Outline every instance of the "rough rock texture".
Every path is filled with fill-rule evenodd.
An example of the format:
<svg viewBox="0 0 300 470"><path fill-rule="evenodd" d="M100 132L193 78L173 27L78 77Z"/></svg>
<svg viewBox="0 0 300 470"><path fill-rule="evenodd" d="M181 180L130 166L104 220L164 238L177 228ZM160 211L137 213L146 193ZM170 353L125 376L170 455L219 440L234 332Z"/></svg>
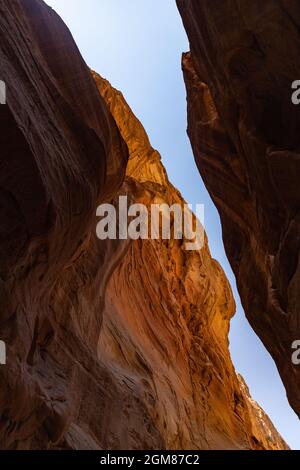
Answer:
<svg viewBox="0 0 300 470"><path fill-rule="evenodd" d="M7 344L7 365L0 367L0 445L1 449L200 448L283 449L287 446L257 404L252 401L242 380L236 376L228 351L229 322L235 308L229 285L221 268L210 256L207 241L201 251L187 252L179 240L101 241L96 238L96 209L101 201L117 200L118 194L127 194L131 201L149 204L153 201L183 202L181 196L169 183L158 154L151 147L142 126L133 115L121 95L104 80L94 74L98 89L67 29L54 12L39 0L0 1L0 72L8 90L7 105L0 107L1 131L0 182L1 223L0 230L0 336ZM128 153L130 157L124 179Z"/></svg>
<svg viewBox="0 0 300 470"><path fill-rule="evenodd" d="M204 246L200 251L186 251L182 240L155 240L131 241L124 257L109 281L99 344L99 356L124 384L143 401L162 439L163 446L169 448L231 449L238 448L269 449L285 449L286 445L281 438L266 415L252 399L242 379L236 376L228 351L228 335L230 319L234 312L235 306L230 287L224 273L218 263L211 258L206 236ZM152 203L183 204L182 196L169 182L158 152L153 149L141 124L132 113L121 93L112 88L108 82L94 73L95 80L128 146L130 156L127 168L125 182L119 194L130 196L132 201L148 205ZM130 435L132 440L127 444L137 446L140 438L136 429ZM132 417L135 411L129 408L128 415Z"/></svg>
<svg viewBox="0 0 300 470"><path fill-rule="evenodd" d="M190 41L191 53L184 55L183 65L188 97L188 130L199 170L221 216L225 248L235 274L239 291L248 320L274 359L286 388L289 402L300 417L300 368L291 364L292 341L300 338L300 266L299 249L300 239L299 186L300 164L300 108L291 103L291 83L300 77L299 45L300 5L297 0L259 1L176 0Z"/></svg>
<svg viewBox="0 0 300 470"><path fill-rule="evenodd" d="M57 442L71 425L74 414L80 412L80 403L84 401L89 382L91 406L101 399L101 390L111 387L95 356L101 321L101 308L105 283L100 267L107 273L112 253L108 245L102 252L102 247L95 239L95 208L101 201L112 197L123 181L128 155L127 148L68 30L58 16L40 0L0 0L0 74L7 87L7 105L0 105L1 132L0 137L0 200L1 214L0 237L0 335L7 345L7 365L0 368L0 448L45 448L52 442ZM91 255L87 265L83 263L88 247ZM101 282L95 284L98 275Z"/></svg>

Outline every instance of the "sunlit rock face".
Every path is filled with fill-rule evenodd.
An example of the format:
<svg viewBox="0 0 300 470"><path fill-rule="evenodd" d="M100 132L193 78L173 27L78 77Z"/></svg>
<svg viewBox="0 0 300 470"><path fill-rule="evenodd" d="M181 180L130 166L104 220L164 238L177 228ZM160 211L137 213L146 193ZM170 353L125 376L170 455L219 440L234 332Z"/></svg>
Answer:
<svg viewBox="0 0 300 470"><path fill-rule="evenodd" d="M152 149L143 127L134 116L120 93L113 89L109 83L87 69L67 29L57 15L41 1L33 0L0 2L0 70L8 90L7 105L0 106L1 129L0 180L1 227L0 262L0 339L7 345L7 364L0 367L0 448L5 449L182 449L285 449L286 445L262 410L250 397L244 382L235 373L228 351L229 322L234 310L232 293L221 267L211 258L206 240L200 251L186 251L182 240L98 240L96 236L97 206L103 202L117 201L119 195L127 195L130 201L149 205L153 202L184 203L176 189L170 184L157 152Z"/></svg>
<svg viewBox="0 0 300 470"><path fill-rule="evenodd" d="M210 257L206 235L203 248L197 251L186 251L184 240L146 240L129 242L126 253L108 282L103 317L103 327L101 331L98 348L99 357L116 376L126 389L145 405L145 413L151 420L160 437L163 447L172 448L228 449L232 448L279 449L286 448L284 443L265 414L251 398L242 380L236 376L228 350L228 333L230 319L234 312L235 306L230 287L224 273L218 263ZM129 108L121 93L112 88L109 83L98 75L93 73L100 92L111 112L129 149L129 158L124 185L119 193L148 206L153 203L184 204L182 197L169 181L159 155L151 146L145 130ZM138 448L145 438L135 426L137 410L126 401L121 409L133 427L127 435L126 446Z"/></svg>
<svg viewBox="0 0 300 470"><path fill-rule="evenodd" d="M220 213L226 251L237 280L238 288L248 320L274 359L286 388L290 403L300 417L300 369L291 362L292 342L300 338L299 308L300 304L299 230L300 226L299 210L300 196L299 185L300 163L300 107L292 104L292 82L300 77L299 44L300 4L296 1L253 1L249 2L176 0L190 41L191 53L183 56L183 66L188 98L188 130L199 171Z"/></svg>

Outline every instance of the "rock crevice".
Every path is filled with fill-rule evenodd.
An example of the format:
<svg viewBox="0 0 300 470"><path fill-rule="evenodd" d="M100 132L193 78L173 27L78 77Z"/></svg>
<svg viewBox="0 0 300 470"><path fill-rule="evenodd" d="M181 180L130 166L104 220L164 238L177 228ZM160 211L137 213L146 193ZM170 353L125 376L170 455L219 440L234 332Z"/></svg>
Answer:
<svg viewBox="0 0 300 470"><path fill-rule="evenodd" d="M236 375L228 350L229 323L235 308L230 286L219 264L211 258L206 237L203 249L191 252L186 251L182 240L98 240L96 236L96 209L101 202L117 203L119 195L127 195L132 202L141 202L149 207L152 202L184 203L182 197L169 181L158 154L151 146L145 131L121 95L96 73L91 73L82 59L68 30L58 16L40 0L0 0L0 71L9 91L7 105L0 108L1 123L6 132L1 134L0 179L0 202L2 209L0 260L0 333L7 346L7 365L0 367L0 448L8 449L286 449L286 445L262 410L250 397L244 382Z"/></svg>

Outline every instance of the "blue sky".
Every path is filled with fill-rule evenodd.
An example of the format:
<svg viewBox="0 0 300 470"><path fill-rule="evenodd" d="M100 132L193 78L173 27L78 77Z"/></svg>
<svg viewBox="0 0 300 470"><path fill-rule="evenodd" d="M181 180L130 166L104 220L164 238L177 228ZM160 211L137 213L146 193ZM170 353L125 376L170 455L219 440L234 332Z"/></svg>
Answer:
<svg viewBox="0 0 300 470"><path fill-rule="evenodd" d="M249 325L243 312L235 285L235 280L226 257L223 247L219 216L203 184L195 165L189 141L186 134L186 94L181 69L181 53L189 49L187 38L174 0L46 0L60 15L69 27L87 64L110 81L112 85L122 91L131 108L144 125L153 146L160 152L171 182L179 189L186 200L192 204L201 203L205 204L205 225L212 255L220 262L231 283L237 305L237 312L231 323L230 342L231 355L237 371L243 375L250 389L252 395L269 415L278 430L293 449L300 449L300 421L288 404L284 389L273 361Z"/></svg>

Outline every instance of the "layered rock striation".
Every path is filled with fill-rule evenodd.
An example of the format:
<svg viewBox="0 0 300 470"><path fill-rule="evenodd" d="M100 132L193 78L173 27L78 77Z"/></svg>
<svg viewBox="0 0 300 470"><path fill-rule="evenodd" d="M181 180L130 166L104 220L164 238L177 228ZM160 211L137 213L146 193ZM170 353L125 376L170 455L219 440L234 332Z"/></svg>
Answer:
<svg viewBox="0 0 300 470"><path fill-rule="evenodd" d="M236 309L230 286L221 267L211 257L206 236L203 248L197 251L186 251L185 240L153 240L131 241L123 259L108 283L103 325L99 343L99 356L133 392L141 396L166 448L227 449L284 449L286 446L267 416L251 398L242 378L235 374L228 348L228 336L230 320ZM147 135L141 124L131 111L120 92L113 89L107 81L93 73L100 92L111 112L129 149L129 158L124 185L118 194L127 195L134 202L146 204L184 204L182 197L169 181L159 155L151 146ZM136 412L132 409L127 414L132 417Z"/></svg>
<svg viewBox="0 0 300 470"><path fill-rule="evenodd" d="M247 318L275 361L285 386L290 404L300 417L300 369L291 362L292 343L300 337L299 307L300 303L300 269L299 265L300 221L299 215L300 133L300 108L292 104L292 83L300 75L299 44L300 5L295 1L253 1L249 2L176 0L190 41L191 53L183 55L183 67L188 99L188 131L200 173L220 213L226 251L236 277L238 289Z"/></svg>
<svg viewBox="0 0 300 470"><path fill-rule="evenodd" d="M235 373L228 350L228 333L230 319L234 312L234 302L229 284L219 264L211 258L206 237L203 249L196 251L186 251L182 240L100 240L96 238L97 208L101 202L112 202L117 206L119 195L127 195L131 202L141 202L149 207L152 202L184 203L180 194L169 182L158 153L151 146L142 126L132 113L121 94L98 75L90 72L81 57L67 28L54 12L39 0L0 2L0 70L7 87L7 104L1 107L0 203L2 208L0 256L0 338L7 344L7 364L0 367L0 448L9 449L286 449L286 445L262 410L250 397L244 382Z"/></svg>
<svg viewBox="0 0 300 470"><path fill-rule="evenodd" d="M56 13L39 0L0 0L0 73L7 90L7 104L0 106L1 131L0 136L0 199L1 213L0 236L0 335L7 347L7 365L0 368L0 444L3 449L46 448L59 441L72 426L74 416L81 413L80 403L84 403L87 388L90 383L90 398L86 400L93 406L101 399L102 389L113 389L101 368L95 354L101 323L101 314L105 285L105 274L100 274L100 269L109 270L113 247L105 246L105 252L95 238L95 208L100 202L112 197L123 181L128 157L127 147L90 74L68 30ZM75 448L85 445L85 434L82 430L81 442L73 443ZM92 255L85 263L87 251ZM95 285L97 275L102 281Z"/></svg>

